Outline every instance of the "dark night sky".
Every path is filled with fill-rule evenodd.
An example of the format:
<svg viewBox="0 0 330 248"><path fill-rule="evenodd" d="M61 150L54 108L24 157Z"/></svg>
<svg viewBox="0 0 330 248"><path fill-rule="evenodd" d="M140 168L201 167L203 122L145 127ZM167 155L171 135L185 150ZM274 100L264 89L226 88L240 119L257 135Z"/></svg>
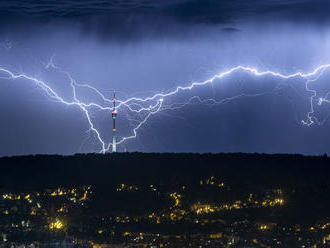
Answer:
<svg viewBox="0 0 330 248"><path fill-rule="evenodd" d="M255 67L261 70L271 70L284 73L293 73L297 71L310 72L320 65L330 63L330 2L322 0L225 0L137 0L115 1L83 0L46 0L42 1L11 0L0 2L0 66L16 73L21 72L45 81L62 96L66 99L72 98L68 78L57 71L45 68L52 56L57 66L70 73L77 82L87 82L111 98L113 88L117 90L119 99L126 99L131 96L148 96L173 89L179 85L187 85L193 81L205 80L218 73L239 65ZM211 106L194 102L178 110L163 111L151 117L139 130L136 139L128 141L119 147L119 151L170 152L252 152L320 154L330 151L329 104L318 105L314 102L314 117L321 121L322 125L305 126L301 124L310 109L310 93L305 88L305 80L299 79L284 80L272 77L257 77L240 72L208 85L164 99L165 104L181 103L194 96L219 100L243 94L258 95L253 97L240 97L220 105ZM88 123L80 109L50 100L40 88L28 80L11 80L0 78L0 156L22 154L51 153L70 154L78 152L92 152L100 149L94 134L88 131ZM142 116L119 110L118 129L119 138L130 135ZM111 121L109 112L90 110L94 121L106 143L111 140ZM316 91L317 98L325 97L330 88L330 69L309 86ZM95 96L82 89L78 94L84 101L95 100ZM0 73L0 77L9 76Z"/></svg>

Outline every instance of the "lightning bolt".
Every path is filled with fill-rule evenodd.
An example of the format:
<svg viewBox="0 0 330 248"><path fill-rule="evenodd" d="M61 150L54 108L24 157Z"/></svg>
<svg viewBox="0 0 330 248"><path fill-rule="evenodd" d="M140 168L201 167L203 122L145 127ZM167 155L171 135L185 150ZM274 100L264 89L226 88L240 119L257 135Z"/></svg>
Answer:
<svg viewBox="0 0 330 248"><path fill-rule="evenodd" d="M199 96L193 96L184 102L178 103L164 104L165 100L184 91L190 91L196 88L211 84L216 81L227 77L235 73L242 72L253 75L257 77L272 77L286 80L294 78L300 78L305 80L305 90L313 94L310 98L310 110L307 114L307 119L301 122L305 125L310 126L315 123L320 124L314 116L314 103L317 92L309 88L309 84L318 80L325 71L330 68L330 64L325 64L319 66L309 73L298 72L290 74L285 74L268 70L264 71L260 71L256 68L249 67L240 65L215 75L207 80L198 82L192 82L183 86L178 86L172 90L165 92L159 92L147 97L132 97L122 100L118 99L117 111L126 112L135 114L139 117L135 119L127 119L137 123L131 130L131 135L122 138L118 141L118 145L122 144L127 141L136 138L141 127L154 115L162 111L179 109L191 104L200 104L213 105L226 103L242 97L254 97L264 95L270 93L250 94L242 94L218 101L214 99L203 99ZM92 112L94 109L111 113L113 109L112 104L112 100L104 96L101 91L87 83L77 83L70 74L54 64L53 56L45 67L45 69L54 69L65 75L69 80L69 84L72 91L72 100L66 100L61 96L46 82L37 78L21 73L16 73L0 66L0 78L14 80L20 79L32 82L42 90L43 90L50 99L65 105L75 107L81 110L85 117L89 126L89 131L93 133L100 146L99 152L103 153L108 152L112 144L106 141L96 126L92 118ZM101 103L95 102L88 102L81 100L77 91L80 88L88 89L100 98ZM330 104L330 93L327 93L325 97L319 99L318 104L320 105L325 102Z"/></svg>

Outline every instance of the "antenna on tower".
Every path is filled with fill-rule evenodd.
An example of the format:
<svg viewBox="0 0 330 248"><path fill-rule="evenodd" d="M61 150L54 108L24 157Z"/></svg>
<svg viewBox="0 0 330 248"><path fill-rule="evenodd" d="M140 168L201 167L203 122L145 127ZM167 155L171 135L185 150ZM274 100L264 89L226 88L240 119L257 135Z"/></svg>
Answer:
<svg viewBox="0 0 330 248"><path fill-rule="evenodd" d="M114 89L113 102L113 109L112 113L113 125L113 131L112 148L112 152L116 152L117 151L116 148L116 119L117 115L116 108L116 102L115 91Z"/></svg>

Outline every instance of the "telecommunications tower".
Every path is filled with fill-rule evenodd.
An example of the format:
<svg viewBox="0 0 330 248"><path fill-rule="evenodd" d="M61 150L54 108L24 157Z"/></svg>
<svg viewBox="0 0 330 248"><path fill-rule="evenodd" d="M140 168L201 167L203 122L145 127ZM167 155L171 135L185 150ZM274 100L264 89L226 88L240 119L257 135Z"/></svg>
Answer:
<svg viewBox="0 0 330 248"><path fill-rule="evenodd" d="M113 124L113 131L112 148L112 152L116 152L116 119L117 115L116 108L116 103L115 92L114 90L113 105L113 110L112 114Z"/></svg>

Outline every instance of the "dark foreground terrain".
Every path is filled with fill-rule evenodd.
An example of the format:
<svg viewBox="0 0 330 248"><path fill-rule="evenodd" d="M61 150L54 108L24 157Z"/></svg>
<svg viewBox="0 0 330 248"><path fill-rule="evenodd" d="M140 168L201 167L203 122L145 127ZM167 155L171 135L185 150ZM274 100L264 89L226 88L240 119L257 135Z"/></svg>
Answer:
<svg viewBox="0 0 330 248"><path fill-rule="evenodd" d="M318 157L307 157L299 155L227 154L161 154L121 153L104 155L92 154L82 154L71 156L31 156L0 158L0 247L92 247L96 248L107 247L197 247L245 247L300 248L330 247L330 160L326 155Z"/></svg>

